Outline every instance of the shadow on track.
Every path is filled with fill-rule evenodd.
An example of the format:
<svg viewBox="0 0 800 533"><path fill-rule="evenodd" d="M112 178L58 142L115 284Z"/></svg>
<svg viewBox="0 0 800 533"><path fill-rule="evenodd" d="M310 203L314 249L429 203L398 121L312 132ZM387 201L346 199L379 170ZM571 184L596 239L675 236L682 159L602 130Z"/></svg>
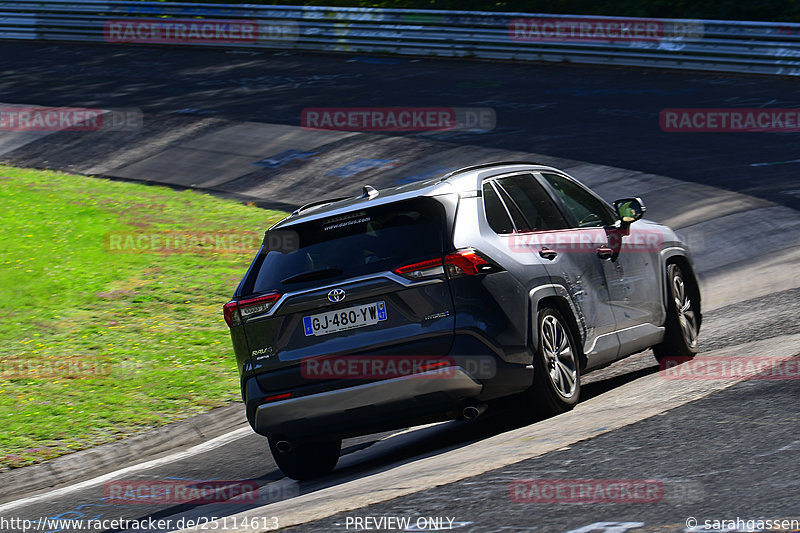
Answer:
<svg viewBox="0 0 800 533"><path fill-rule="evenodd" d="M260 487L259 493L270 494L255 503L193 504L176 505L147 514L139 519L159 519L180 516L227 516L300 495L339 485L422 459L439 455L473 444L500 434L537 423L547 418L536 414L519 395L492 402L488 410L477 419L448 421L398 432L388 432L345 440L339 464L332 474L315 480L296 482L284 477L271 460L265 438L263 449L255 450L253 456L265 473L248 481L256 481ZM582 386L582 402L595 397L658 371L658 365L651 363L651 354L642 354L587 375L587 383Z"/></svg>

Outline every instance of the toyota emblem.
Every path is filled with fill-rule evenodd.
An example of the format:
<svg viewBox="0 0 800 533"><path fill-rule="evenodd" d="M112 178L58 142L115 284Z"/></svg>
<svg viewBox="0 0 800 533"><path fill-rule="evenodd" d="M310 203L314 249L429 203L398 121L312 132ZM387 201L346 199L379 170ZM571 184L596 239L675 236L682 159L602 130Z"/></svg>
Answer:
<svg viewBox="0 0 800 533"><path fill-rule="evenodd" d="M329 301L333 303L337 303L343 301L346 295L345 290L340 288L338 288L330 291L327 296Z"/></svg>

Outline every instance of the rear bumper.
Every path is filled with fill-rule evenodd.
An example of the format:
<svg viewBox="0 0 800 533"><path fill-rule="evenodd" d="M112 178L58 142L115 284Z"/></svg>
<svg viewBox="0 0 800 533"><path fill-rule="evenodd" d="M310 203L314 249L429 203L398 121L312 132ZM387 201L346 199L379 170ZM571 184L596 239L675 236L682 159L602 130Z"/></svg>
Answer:
<svg viewBox="0 0 800 533"><path fill-rule="evenodd" d="M446 371L436 370L283 400L257 406L252 422L254 430L261 435L305 435L327 433L345 434L358 428L377 427L388 420L409 420L457 408L461 402L479 396L484 386L461 367L451 367Z"/></svg>

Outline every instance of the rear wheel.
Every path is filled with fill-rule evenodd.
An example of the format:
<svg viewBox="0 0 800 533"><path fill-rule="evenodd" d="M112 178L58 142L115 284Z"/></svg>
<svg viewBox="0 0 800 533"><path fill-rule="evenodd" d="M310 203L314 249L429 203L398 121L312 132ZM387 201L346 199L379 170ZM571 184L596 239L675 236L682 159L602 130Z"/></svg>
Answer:
<svg viewBox="0 0 800 533"><path fill-rule="evenodd" d="M697 289L690 280L686 279L680 267L676 264L668 264L667 269L668 295L667 316L665 324L665 337L662 343L653 347L654 355L659 362L670 356L683 359L695 357L697 351L697 338L699 331L699 303L697 295Z"/></svg>
<svg viewBox="0 0 800 533"><path fill-rule="evenodd" d="M287 447L286 442L269 437L269 444L272 455L277 465L287 477L297 480L305 480L322 476L331 472L337 464L341 450L341 440L319 441L291 441Z"/></svg>
<svg viewBox="0 0 800 533"><path fill-rule="evenodd" d="M534 383L528 395L538 412L545 415L555 415L572 409L578 401L580 392L580 369L577 343L570 327L559 311L553 308L544 308L538 314L538 348L534 357Z"/></svg>

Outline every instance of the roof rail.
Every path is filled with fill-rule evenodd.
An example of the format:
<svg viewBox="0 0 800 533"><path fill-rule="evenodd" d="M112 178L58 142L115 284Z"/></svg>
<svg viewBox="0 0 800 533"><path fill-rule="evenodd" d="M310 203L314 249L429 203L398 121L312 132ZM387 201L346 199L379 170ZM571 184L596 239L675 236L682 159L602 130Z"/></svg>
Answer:
<svg viewBox="0 0 800 533"><path fill-rule="evenodd" d="M440 181L444 181L456 175L467 172L484 168L488 168L493 166L522 164L531 165L537 165L541 163L531 162L533 161L495 161L466 167L453 171L443 176Z"/></svg>
<svg viewBox="0 0 800 533"><path fill-rule="evenodd" d="M321 200L305 204L295 210L291 213L291 217L299 214L306 210L323 205L332 203L344 200L354 198L351 196L344 197L338 197L329 199Z"/></svg>

